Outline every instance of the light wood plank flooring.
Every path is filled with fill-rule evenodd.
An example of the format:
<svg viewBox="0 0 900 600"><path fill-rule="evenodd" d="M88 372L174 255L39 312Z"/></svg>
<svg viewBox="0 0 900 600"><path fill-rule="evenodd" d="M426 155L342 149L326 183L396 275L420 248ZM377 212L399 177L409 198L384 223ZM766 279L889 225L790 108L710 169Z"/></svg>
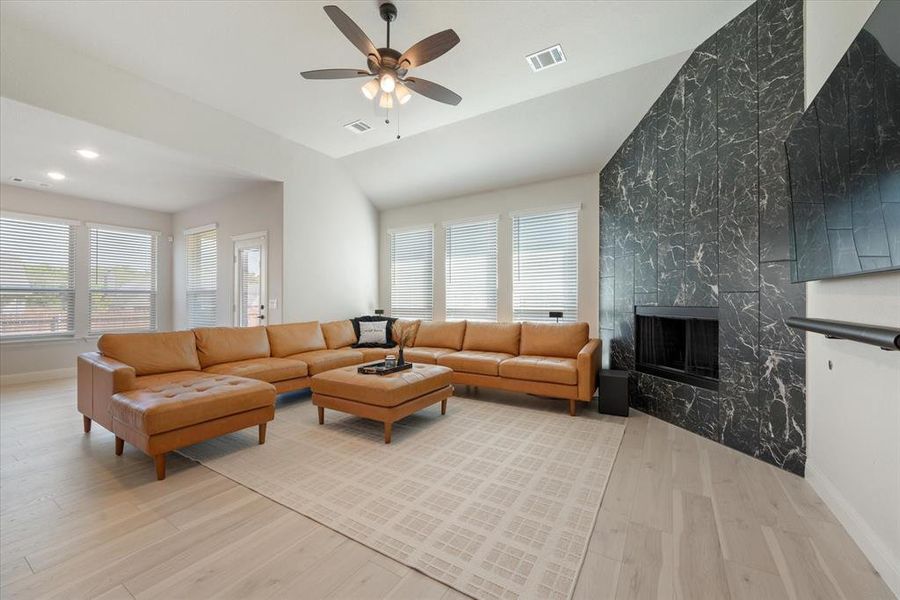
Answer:
<svg viewBox="0 0 900 600"><path fill-rule="evenodd" d="M0 414L0 593L3 598L270 598L283 597L322 598L457 599L465 596L271 501L202 466L171 454L168 479L157 483L151 459L128 446L123 457L115 457L113 436L101 427L84 436L75 406L74 379L3 387ZM576 600L616 598L745 599L861 599L893 597L876 572L811 488L801 479L648 416L632 412L575 593ZM560 411L566 410L562 403L482 390L478 397ZM597 418L595 407L581 407L581 418Z"/></svg>

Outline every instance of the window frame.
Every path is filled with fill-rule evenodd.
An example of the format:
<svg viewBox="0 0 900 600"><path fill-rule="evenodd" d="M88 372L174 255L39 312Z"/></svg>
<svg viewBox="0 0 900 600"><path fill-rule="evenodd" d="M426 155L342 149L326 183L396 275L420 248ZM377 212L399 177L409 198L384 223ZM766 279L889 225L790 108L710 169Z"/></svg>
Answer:
<svg viewBox="0 0 900 600"><path fill-rule="evenodd" d="M459 321L498 322L500 310L500 214L493 214L476 217L447 221L443 222L444 244L444 305L446 321ZM494 275L494 305L493 318L485 319L468 316L450 316L451 311L450 292L452 272L451 255L451 229L455 227L478 226L481 225L493 225Z"/></svg>
<svg viewBox="0 0 900 600"><path fill-rule="evenodd" d="M517 220L523 218L545 216L568 213L574 214L575 220L574 264L572 268L574 272L574 304L570 313L563 307L547 307L548 314L551 310L563 310L563 318L559 319L559 323L569 323L578 322L579 318L580 298L579 289L581 284L580 261L581 223L581 204L562 204L510 212L510 247L511 269L510 273L511 315L514 322L532 321L537 322L557 322L548 315L537 318L531 317L524 318L516 314L516 283L518 270L517 263Z"/></svg>
<svg viewBox="0 0 900 600"><path fill-rule="evenodd" d="M1 292L23 293L34 292L41 293L58 294L62 297L67 296L66 304L68 308L67 315L69 326L68 331L0 336L0 343L4 344L28 342L66 341L75 339L79 328L77 304L78 300L77 261L77 251L80 236L78 230L81 223L76 220L56 217L2 210L0 214L0 219L33 223L40 225L59 225L68 227L68 287L30 287L18 286L0 287Z"/></svg>
<svg viewBox="0 0 900 600"><path fill-rule="evenodd" d="M434 224L429 224L388 230L388 257L390 265L389 275L389 294L390 316L397 318L427 320L434 320L435 298L435 228ZM398 235L429 232L431 244L430 265L431 276L429 316L408 316L395 314L396 308L394 304L395 278L394 243L395 236Z"/></svg>
<svg viewBox="0 0 900 600"><path fill-rule="evenodd" d="M86 223L88 242L87 305L87 329L89 337L95 337L108 333L159 332L159 251L161 232L152 230L99 223ZM151 256L151 274L149 290L133 290L110 288L94 288L94 278L95 258L93 254L94 250L94 231L116 232L150 236L152 245ZM94 293L128 294L147 294L150 299L150 327L146 328L100 329L93 329L93 297Z"/></svg>
<svg viewBox="0 0 900 600"><path fill-rule="evenodd" d="M216 223L190 228L183 230L184 247L185 273L184 279L185 287L185 323L188 328L207 327L213 327L219 325L218 313L219 309L218 292L218 254L219 250L218 227ZM215 249L212 263L213 283L212 288L191 288L191 251L189 237L195 235L200 235L212 232L215 243ZM212 304L213 322L192 322L192 307L191 298L192 294L208 293L212 292Z"/></svg>

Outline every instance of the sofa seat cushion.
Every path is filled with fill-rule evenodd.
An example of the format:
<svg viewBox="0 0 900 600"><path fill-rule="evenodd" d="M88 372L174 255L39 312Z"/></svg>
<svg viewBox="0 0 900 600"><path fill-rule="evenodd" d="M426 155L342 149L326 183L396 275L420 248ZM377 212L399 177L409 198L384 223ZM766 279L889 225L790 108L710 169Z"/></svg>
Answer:
<svg viewBox="0 0 900 600"><path fill-rule="evenodd" d="M194 371L176 371L172 372L136 377L133 384L129 389L153 388L168 384L179 383L189 380L203 379L204 375L202 372ZM211 380L215 375L207 375Z"/></svg>
<svg viewBox="0 0 900 600"><path fill-rule="evenodd" d="M351 365L359 364L364 362L362 351L347 348L346 349L322 350L317 350L293 355L285 358L301 361L307 365L309 376L329 370Z"/></svg>
<svg viewBox="0 0 900 600"><path fill-rule="evenodd" d="M503 361L499 366L499 375L504 378L569 385L578 385L576 359L536 356L519 356Z"/></svg>
<svg viewBox="0 0 900 600"><path fill-rule="evenodd" d="M434 347L414 347L414 348L404 348L404 360L415 363L436 364L439 357L448 354L456 353L453 349ZM399 357L399 347L397 353Z"/></svg>
<svg viewBox="0 0 900 600"><path fill-rule="evenodd" d="M252 359L220 364L204 369L204 372L217 374L251 378L271 383L305 377L309 374L306 363L299 360L269 357Z"/></svg>
<svg viewBox="0 0 900 600"><path fill-rule="evenodd" d="M506 353L478 351L461 351L441 356L437 359L438 364L449 367L455 371L493 376L499 375L499 366L502 361L512 358L514 355Z"/></svg>
<svg viewBox="0 0 900 600"><path fill-rule="evenodd" d="M391 408L438 390L448 388L452 381L452 371L447 368L435 365L416 364L410 369L383 376L358 374L356 367L350 367L333 370L314 376L311 381L312 393L345 399L364 404Z"/></svg>
<svg viewBox="0 0 900 600"><path fill-rule="evenodd" d="M358 349L362 354L363 357L362 362L370 362L383 361L388 354L392 354L397 357L399 353L399 348L369 348L363 347Z"/></svg>
<svg viewBox="0 0 900 600"><path fill-rule="evenodd" d="M196 347L195 336L192 331L175 331L177 332L105 334L100 337L97 343L100 353L104 356L111 358L134 368L137 376L192 370L199 371L201 367Z"/></svg>
<svg viewBox="0 0 900 600"><path fill-rule="evenodd" d="M193 379L115 394L111 397L110 410L114 419L146 435L153 435L260 408L273 406L275 401L275 388L268 383L240 377L202 375Z"/></svg>

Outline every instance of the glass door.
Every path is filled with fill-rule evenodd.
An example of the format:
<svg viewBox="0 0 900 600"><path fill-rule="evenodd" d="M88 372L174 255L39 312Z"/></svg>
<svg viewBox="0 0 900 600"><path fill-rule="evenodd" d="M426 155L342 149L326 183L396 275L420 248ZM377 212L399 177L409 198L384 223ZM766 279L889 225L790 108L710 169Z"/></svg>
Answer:
<svg viewBox="0 0 900 600"><path fill-rule="evenodd" d="M234 326L247 327L265 325L267 297L266 279L267 267L266 261L267 239L266 234L252 234L245 236L240 236L234 239L235 288L234 293Z"/></svg>

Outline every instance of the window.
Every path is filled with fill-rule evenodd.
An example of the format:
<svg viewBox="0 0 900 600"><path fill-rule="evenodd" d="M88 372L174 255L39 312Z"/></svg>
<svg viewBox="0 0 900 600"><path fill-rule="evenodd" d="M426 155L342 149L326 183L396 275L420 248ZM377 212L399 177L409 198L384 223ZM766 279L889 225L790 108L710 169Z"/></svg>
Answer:
<svg viewBox="0 0 900 600"><path fill-rule="evenodd" d="M577 318L578 272L577 258L578 250L578 210L574 208L550 212L513 215L513 318L517 321L556 321L548 316L549 311L563 311L563 317L560 321L574 322Z"/></svg>
<svg viewBox="0 0 900 600"><path fill-rule="evenodd" d="M453 320L496 321L498 297L497 242L497 219L484 221L449 224L445 227L446 241L446 319Z"/></svg>
<svg viewBox="0 0 900 600"><path fill-rule="evenodd" d="M0 339L65 336L72 336L74 332L74 249L75 233L73 224L63 221L34 217L3 215L0 219Z"/></svg>
<svg viewBox="0 0 900 600"><path fill-rule="evenodd" d="M146 331L155 330L157 326L157 261L158 233L91 224L89 228L90 240L89 307L89 333L98 333L120 331Z"/></svg>
<svg viewBox="0 0 900 600"><path fill-rule="evenodd" d="M391 277L391 317L430 320L433 316L433 230L428 228L417 230L391 233L390 243Z"/></svg>
<svg viewBox="0 0 900 600"><path fill-rule="evenodd" d="M212 225L185 231L186 259L186 298L188 327L216 326L217 322L216 298L217 294L217 229Z"/></svg>

